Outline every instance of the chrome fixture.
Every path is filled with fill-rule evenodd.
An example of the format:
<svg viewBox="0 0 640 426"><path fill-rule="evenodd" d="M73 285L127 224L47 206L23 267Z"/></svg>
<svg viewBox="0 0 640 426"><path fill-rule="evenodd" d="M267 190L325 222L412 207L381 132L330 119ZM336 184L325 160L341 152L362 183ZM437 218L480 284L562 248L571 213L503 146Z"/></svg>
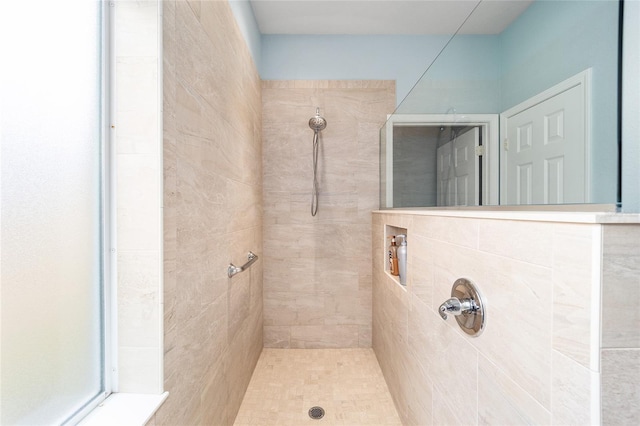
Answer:
<svg viewBox="0 0 640 426"><path fill-rule="evenodd" d="M319 185L317 179L317 168L319 144L319 132L327 127L327 123L324 117L320 116L319 111L319 106L316 109L316 115L309 120L309 127L314 131L313 144L313 186L312 190L311 213L313 217L317 214L318 206Z"/></svg>
<svg viewBox="0 0 640 426"><path fill-rule="evenodd" d="M317 107L316 110L316 115L309 120L309 127L316 132L318 132L325 129L327 125L327 123L324 117L320 116L319 111L319 107Z"/></svg>
<svg viewBox="0 0 640 426"><path fill-rule="evenodd" d="M248 253L248 261L243 265L239 267L236 266L232 263L229 264L228 269L228 277L230 278L239 273L242 272L250 267L254 262L258 260L258 256L252 252L250 250Z"/></svg>
<svg viewBox="0 0 640 426"><path fill-rule="evenodd" d="M310 418L313 419L321 419L325 416L325 411L322 407L318 406L313 406L315 407L310 408L308 412Z"/></svg>
<svg viewBox="0 0 640 426"><path fill-rule="evenodd" d="M459 278L454 283L451 292L452 297L440 305L439 309L439 313L443 320L447 320L448 315L454 315L458 324L467 334L477 337L483 330L485 325L486 307L482 297L473 283L467 279L463 278Z"/></svg>

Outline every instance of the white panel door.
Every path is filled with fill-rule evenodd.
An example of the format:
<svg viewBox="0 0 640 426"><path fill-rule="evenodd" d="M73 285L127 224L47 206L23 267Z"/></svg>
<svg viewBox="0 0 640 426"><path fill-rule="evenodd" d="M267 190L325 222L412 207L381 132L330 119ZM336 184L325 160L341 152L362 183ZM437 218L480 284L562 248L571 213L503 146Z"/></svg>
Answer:
<svg viewBox="0 0 640 426"><path fill-rule="evenodd" d="M438 206L459 206L478 205L479 197L478 159L475 150L479 143L479 128L475 127L437 149L437 177L438 181L437 194Z"/></svg>
<svg viewBox="0 0 640 426"><path fill-rule="evenodd" d="M437 206L448 206L453 205L453 193L452 186L453 178L451 174L452 170L452 142L448 142L442 146L437 148Z"/></svg>
<svg viewBox="0 0 640 426"><path fill-rule="evenodd" d="M453 155L454 179L455 206L469 206L478 205L478 197L479 193L478 182L478 160L474 149L479 145L479 129L476 127L457 137L453 142Z"/></svg>
<svg viewBox="0 0 640 426"><path fill-rule="evenodd" d="M506 117L506 140L502 150L503 172L501 185L503 193L503 204L546 204L579 203L587 202L586 196L585 143L586 137L584 88L579 85L573 87L534 105L514 115Z"/></svg>

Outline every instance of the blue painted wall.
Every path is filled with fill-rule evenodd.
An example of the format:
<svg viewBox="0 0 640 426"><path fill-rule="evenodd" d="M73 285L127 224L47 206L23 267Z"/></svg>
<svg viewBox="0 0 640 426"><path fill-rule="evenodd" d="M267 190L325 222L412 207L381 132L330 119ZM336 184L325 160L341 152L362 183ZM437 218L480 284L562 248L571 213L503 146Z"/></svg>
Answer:
<svg viewBox="0 0 640 426"><path fill-rule="evenodd" d="M503 111L588 68L592 68L592 134L591 169L598 173L592 173L592 201L596 203L612 203L616 201L618 156L617 145L618 132L617 125L618 110L617 106L618 40L618 1L536 1L521 16L500 35L501 81L501 110Z"/></svg>
<svg viewBox="0 0 640 426"><path fill-rule="evenodd" d="M262 61L262 37L251 6L248 0L228 0L235 18L241 32L250 51L257 69L260 70Z"/></svg>
<svg viewBox="0 0 640 426"><path fill-rule="evenodd" d="M335 36L319 35L261 35L252 9L248 0L229 0L229 3L262 79L267 80L334 80L339 79L352 80L369 79L396 80L397 105L401 102L444 46L451 36L359 36L339 35Z"/></svg>
<svg viewBox="0 0 640 426"><path fill-rule="evenodd" d="M263 59L260 74L264 80L297 79L301 80L366 79L396 80L396 90L398 103L403 99L450 38L449 36L397 36L318 35L262 35L262 51Z"/></svg>
<svg viewBox="0 0 640 426"><path fill-rule="evenodd" d="M265 80L333 80L340 79L351 80L370 79L395 80L397 103L399 105L451 38L451 36L425 35L375 35L371 36L343 35L261 35L252 9L248 0L228 0L240 29L250 50L261 77Z"/></svg>
<svg viewBox="0 0 640 426"><path fill-rule="evenodd" d="M640 55L638 55L638 47L640 43L640 2L625 2L624 19L623 64L622 131L623 144L622 151L622 211L628 213L640 213L640 82Z"/></svg>
<svg viewBox="0 0 640 426"><path fill-rule="evenodd" d="M500 89L499 85L500 65L499 38L494 35L461 35L453 38L427 70L424 77L413 88L409 94L397 109L398 114L447 114L464 113L484 114L500 112Z"/></svg>
<svg viewBox="0 0 640 426"><path fill-rule="evenodd" d="M502 110L507 109L556 84L590 67L594 69L594 95L612 106L608 100L611 92L616 92L617 66L617 32L618 6L616 1L536 1L523 14L500 35Z"/></svg>

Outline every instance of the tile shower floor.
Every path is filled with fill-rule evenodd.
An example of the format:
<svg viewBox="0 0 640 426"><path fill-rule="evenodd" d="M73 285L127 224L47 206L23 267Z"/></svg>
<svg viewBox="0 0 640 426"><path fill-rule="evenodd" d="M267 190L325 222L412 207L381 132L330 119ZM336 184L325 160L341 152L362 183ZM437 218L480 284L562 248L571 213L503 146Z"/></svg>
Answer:
<svg viewBox="0 0 640 426"><path fill-rule="evenodd" d="M402 425L399 418L375 355L372 349L275 349L265 348L261 355L235 421L235 426L256 425L371 425ZM324 418L317 420L311 419L307 413L312 406L322 406L325 411Z"/></svg>

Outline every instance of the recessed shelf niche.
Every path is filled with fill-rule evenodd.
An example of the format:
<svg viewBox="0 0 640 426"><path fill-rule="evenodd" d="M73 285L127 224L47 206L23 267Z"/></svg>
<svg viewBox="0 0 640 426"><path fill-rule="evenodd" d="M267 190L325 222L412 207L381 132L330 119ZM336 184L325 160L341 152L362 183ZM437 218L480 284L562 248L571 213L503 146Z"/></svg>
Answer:
<svg viewBox="0 0 640 426"><path fill-rule="evenodd" d="M405 288L406 286L401 284L400 281L399 276L391 274L391 266L389 254L389 246L391 245L391 241L392 237L402 234L407 235L407 229L390 225L385 225L384 257L384 270L388 276L392 278L397 284Z"/></svg>

